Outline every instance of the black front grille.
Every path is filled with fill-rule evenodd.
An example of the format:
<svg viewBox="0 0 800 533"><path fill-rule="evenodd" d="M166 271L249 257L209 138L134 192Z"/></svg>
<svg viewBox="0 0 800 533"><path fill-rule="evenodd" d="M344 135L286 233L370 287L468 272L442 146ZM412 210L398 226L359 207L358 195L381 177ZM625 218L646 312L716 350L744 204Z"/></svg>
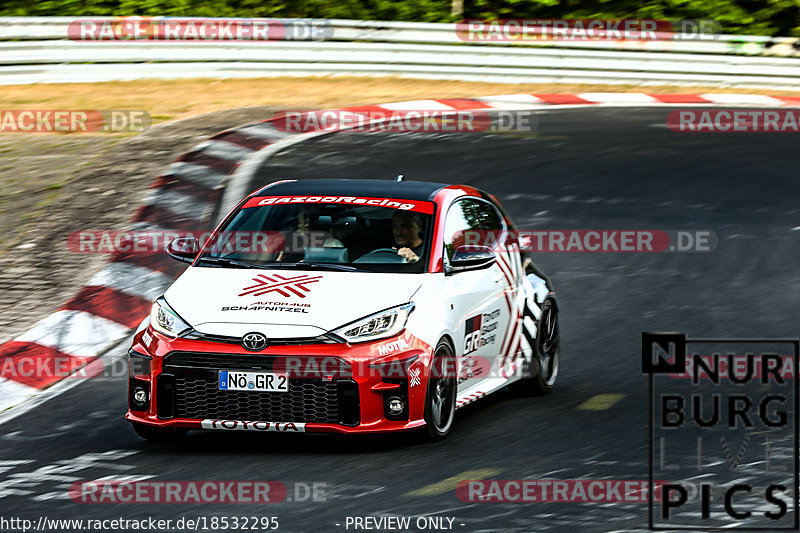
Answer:
<svg viewBox="0 0 800 533"><path fill-rule="evenodd" d="M215 354L179 352L166 356L163 372L174 375L174 394L173 398L159 396L158 403L172 400L174 417L200 419L223 419L278 422L329 423L347 425L358 425L360 418L360 412L357 383L350 379L334 379L326 382L320 377L303 377L289 378L289 392L258 392L218 390L218 371L242 369L268 371L273 369L275 356Z"/></svg>

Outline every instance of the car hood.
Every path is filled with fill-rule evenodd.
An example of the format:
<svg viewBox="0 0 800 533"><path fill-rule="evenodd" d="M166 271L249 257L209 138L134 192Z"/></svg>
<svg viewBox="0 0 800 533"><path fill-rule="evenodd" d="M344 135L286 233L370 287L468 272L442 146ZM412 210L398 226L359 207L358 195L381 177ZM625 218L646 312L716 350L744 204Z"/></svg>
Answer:
<svg viewBox="0 0 800 533"><path fill-rule="evenodd" d="M318 270L238 269L202 267L191 267L165 292L165 298L170 306L197 331L208 334L240 336L248 332L259 331L273 338L313 337L378 311L408 302L421 285L422 275L355 272L334 272Z"/></svg>

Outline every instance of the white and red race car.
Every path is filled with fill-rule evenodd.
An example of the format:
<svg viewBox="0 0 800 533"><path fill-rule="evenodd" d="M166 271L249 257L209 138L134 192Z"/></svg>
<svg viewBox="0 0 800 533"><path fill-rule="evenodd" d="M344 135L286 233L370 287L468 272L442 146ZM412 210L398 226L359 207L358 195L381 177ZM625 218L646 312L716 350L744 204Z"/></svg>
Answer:
<svg viewBox="0 0 800 533"><path fill-rule="evenodd" d="M558 308L550 282L521 250L516 228L494 197L473 187L408 181L346 180L289 180L265 186L240 202L202 245L192 238L175 239L168 247L171 256L192 264L153 306L151 314L137 330L130 352L129 409L126 417L142 437L153 439L179 437L191 429L356 433L423 429L434 439L444 438L451 430L456 409L518 380L531 393L549 393L556 380L559 363Z"/></svg>

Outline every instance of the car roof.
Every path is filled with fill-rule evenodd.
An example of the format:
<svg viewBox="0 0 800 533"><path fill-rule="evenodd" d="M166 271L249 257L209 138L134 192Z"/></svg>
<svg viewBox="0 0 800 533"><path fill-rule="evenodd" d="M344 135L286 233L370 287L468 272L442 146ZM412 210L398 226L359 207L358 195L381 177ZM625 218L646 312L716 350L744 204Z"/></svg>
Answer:
<svg viewBox="0 0 800 533"><path fill-rule="evenodd" d="M360 196L386 198L397 198L411 200L428 200L432 201L437 192L451 185L441 183L414 181L404 181L365 179L302 179L302 180L278 182L264 187L253 194L253 196L294 195L313 195L317 196L336 195Z"/></svg>

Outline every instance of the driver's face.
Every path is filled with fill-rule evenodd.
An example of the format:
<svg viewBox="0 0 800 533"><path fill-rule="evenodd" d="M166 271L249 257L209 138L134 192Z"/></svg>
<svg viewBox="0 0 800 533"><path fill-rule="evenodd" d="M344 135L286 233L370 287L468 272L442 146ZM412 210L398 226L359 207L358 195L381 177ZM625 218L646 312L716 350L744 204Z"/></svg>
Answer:
<svg viewBox="0 0 800 533"><path fill-rule="evenodd" d="M392 219L392 230L395 242L398 246L405 247L413 247L419 244L420 240L419 235L420 228L413 220L413 218L404 216L397 216Z"/></svg>

